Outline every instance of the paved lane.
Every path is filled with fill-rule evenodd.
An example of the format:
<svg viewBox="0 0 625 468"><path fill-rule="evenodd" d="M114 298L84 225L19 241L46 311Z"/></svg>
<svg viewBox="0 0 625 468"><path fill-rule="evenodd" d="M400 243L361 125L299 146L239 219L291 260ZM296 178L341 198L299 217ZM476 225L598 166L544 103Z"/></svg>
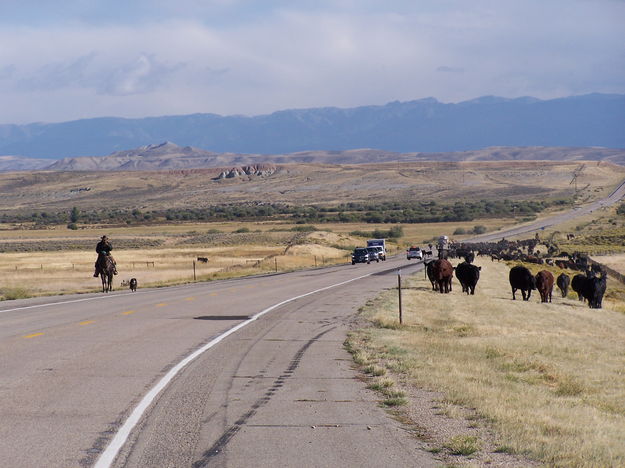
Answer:
<svg viewBox="0 0 625 468"><path fill-rule="evenodd" d="M6 466L92 466L145 395L182 359L251 315L287 299L376 272L382 272L298 299L275 309L204 353L180 372L148 408L122 448L115 466L249 466L249 457L254 456L255 466L268 466L282 460L301 461L303 455L315 466L352 460L368 467L384 453L403 467L418 455L428 467L431 458L371 401L374 395L364 390L362 383L356 381L342 344L355 310L382 288L396 284L395 268L405 266L406 274L417 267L399 258L377 264L336 267L295 273L150 290L99 295L13 301L0 306L0 458ZM280 443L287 438L297 442L290 446Z"/></svg>
<svg viewBox="0 0 625 468"><path fill-rule="evenodd" d="M586 215L604 207L609 207L621 201L625 196L625 181L624 179L608 197L585 205L579 206L574 209L525 225L474 237L463 242L489 242L498 241L505 237L509 238L515 236L534 232L569 221L576 218Z"/></svg>

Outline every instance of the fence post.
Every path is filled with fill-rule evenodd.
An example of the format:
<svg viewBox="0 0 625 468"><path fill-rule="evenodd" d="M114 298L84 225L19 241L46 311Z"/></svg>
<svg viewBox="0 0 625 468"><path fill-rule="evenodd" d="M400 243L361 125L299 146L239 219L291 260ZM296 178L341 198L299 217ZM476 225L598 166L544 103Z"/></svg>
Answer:
<svg viewBox="0 0 625 468"><path fill-rule="evenodd" d="M196 262L197 261L193 260L193 278L195 282L196 280Z"/></svg>
<svg viewBox="0 0 625 468"><path fill-rule="evenodd" d="M274 258L275 266L275 271L277 274L278 270L277 257Z"/></svg>
<svg viewBox="0 0 625 468"><path fill-rule="evenodd" d="M398 290L399 310L399 321L400 325L403 324L402 309L402 299L401 278L401 270L398 270Z"/></svg>

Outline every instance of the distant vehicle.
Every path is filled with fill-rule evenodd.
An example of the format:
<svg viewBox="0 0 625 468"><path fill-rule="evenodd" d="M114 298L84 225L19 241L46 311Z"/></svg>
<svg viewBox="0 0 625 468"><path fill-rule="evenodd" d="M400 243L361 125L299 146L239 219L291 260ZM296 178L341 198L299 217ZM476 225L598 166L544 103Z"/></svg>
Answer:
<svg viewBox="0 0 625 468"><path fill-rule="evenodd" d="M407 251L407 258L408 260L412 259L423 260L423 252L420 248L415 246L411 246Z"/></svg>
<svg viewBox="0 0 625 468"><path fill-rule="evenodd" d="M374 246L378 251L378 258L383 261L387 260L386 259L386 254L384 248L384 247L377 245L379 246Z"/></svg>
<svg viewBox="0 0 625 468"><path fill-rule="evenodd" d="M371 239L367 240L367 247L378 247L378 246L382 248L382 257L381 255L380 259L385 260L386 258L386 248L385 239Z"/></svg>
<svg viewBox="0 0 625 468"><path fill-rule="evenodd" d="M448 236L444 235L443 235L438 238L437 247L436 245L438 252L438 257L439 259L443 258L447 258L448 254L449 246L449 240Z"/></svg>
<svg viewBox="0 0 625 468"><path fill-rule="evenodd" d="M369 260L379 262L380 260L380 253L379 246L373 246L371 247L367 247L367 249L369 256Z"/></svg>
<svg viewBox="0 0 625 468"><path fill-rule="evenodd" d="M356 264L357 263L365 263L369 264L370 262L369 253L367 249L368 248L356 248L353 253L352 256L352 265Z"/></svg>

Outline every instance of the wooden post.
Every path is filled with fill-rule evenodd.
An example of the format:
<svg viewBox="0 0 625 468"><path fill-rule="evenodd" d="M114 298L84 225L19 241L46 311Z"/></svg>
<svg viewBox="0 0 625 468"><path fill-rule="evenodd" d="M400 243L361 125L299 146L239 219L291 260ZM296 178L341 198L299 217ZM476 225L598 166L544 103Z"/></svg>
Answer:
<svg viewBox="0 0 625 468"><path fill-rule="evenodd" d="M196 263L194 259L193 261L193 278L195 282L196 280Z"/></svg>
<svg viewBox="0 0 625 468"><path fill-rule="evenodd" d="M275 264L275 271L277 274L278 270L277 257L274 258Z"/></svg>
<svg viewBox="0 0 625 468"><path fill-rule="evenodd" d="M314 259L314 264L316 268L317 266L317 257L315 254Z"/></svg>
<svg viewBox="0 0 625 468"><path fill-rule="evenodd" d="M399 321L400 325L403 324L402 309L402 300L401 279L401 270L398 270L398 289L399 309Z"/></svg>

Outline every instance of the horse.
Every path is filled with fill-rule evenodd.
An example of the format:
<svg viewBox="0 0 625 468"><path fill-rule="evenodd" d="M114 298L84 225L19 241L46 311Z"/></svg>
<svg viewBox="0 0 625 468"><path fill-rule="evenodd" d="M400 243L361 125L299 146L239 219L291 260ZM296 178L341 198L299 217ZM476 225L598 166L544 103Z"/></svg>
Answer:
<svg viewBox="0 0 625 468"><path fill-rule="evenodd" d="M108 292L112 291L114 270L115 270L115 266L110 256L107 255L99 254L97 262L99 274L102 282L102 292Z"/></svg>

